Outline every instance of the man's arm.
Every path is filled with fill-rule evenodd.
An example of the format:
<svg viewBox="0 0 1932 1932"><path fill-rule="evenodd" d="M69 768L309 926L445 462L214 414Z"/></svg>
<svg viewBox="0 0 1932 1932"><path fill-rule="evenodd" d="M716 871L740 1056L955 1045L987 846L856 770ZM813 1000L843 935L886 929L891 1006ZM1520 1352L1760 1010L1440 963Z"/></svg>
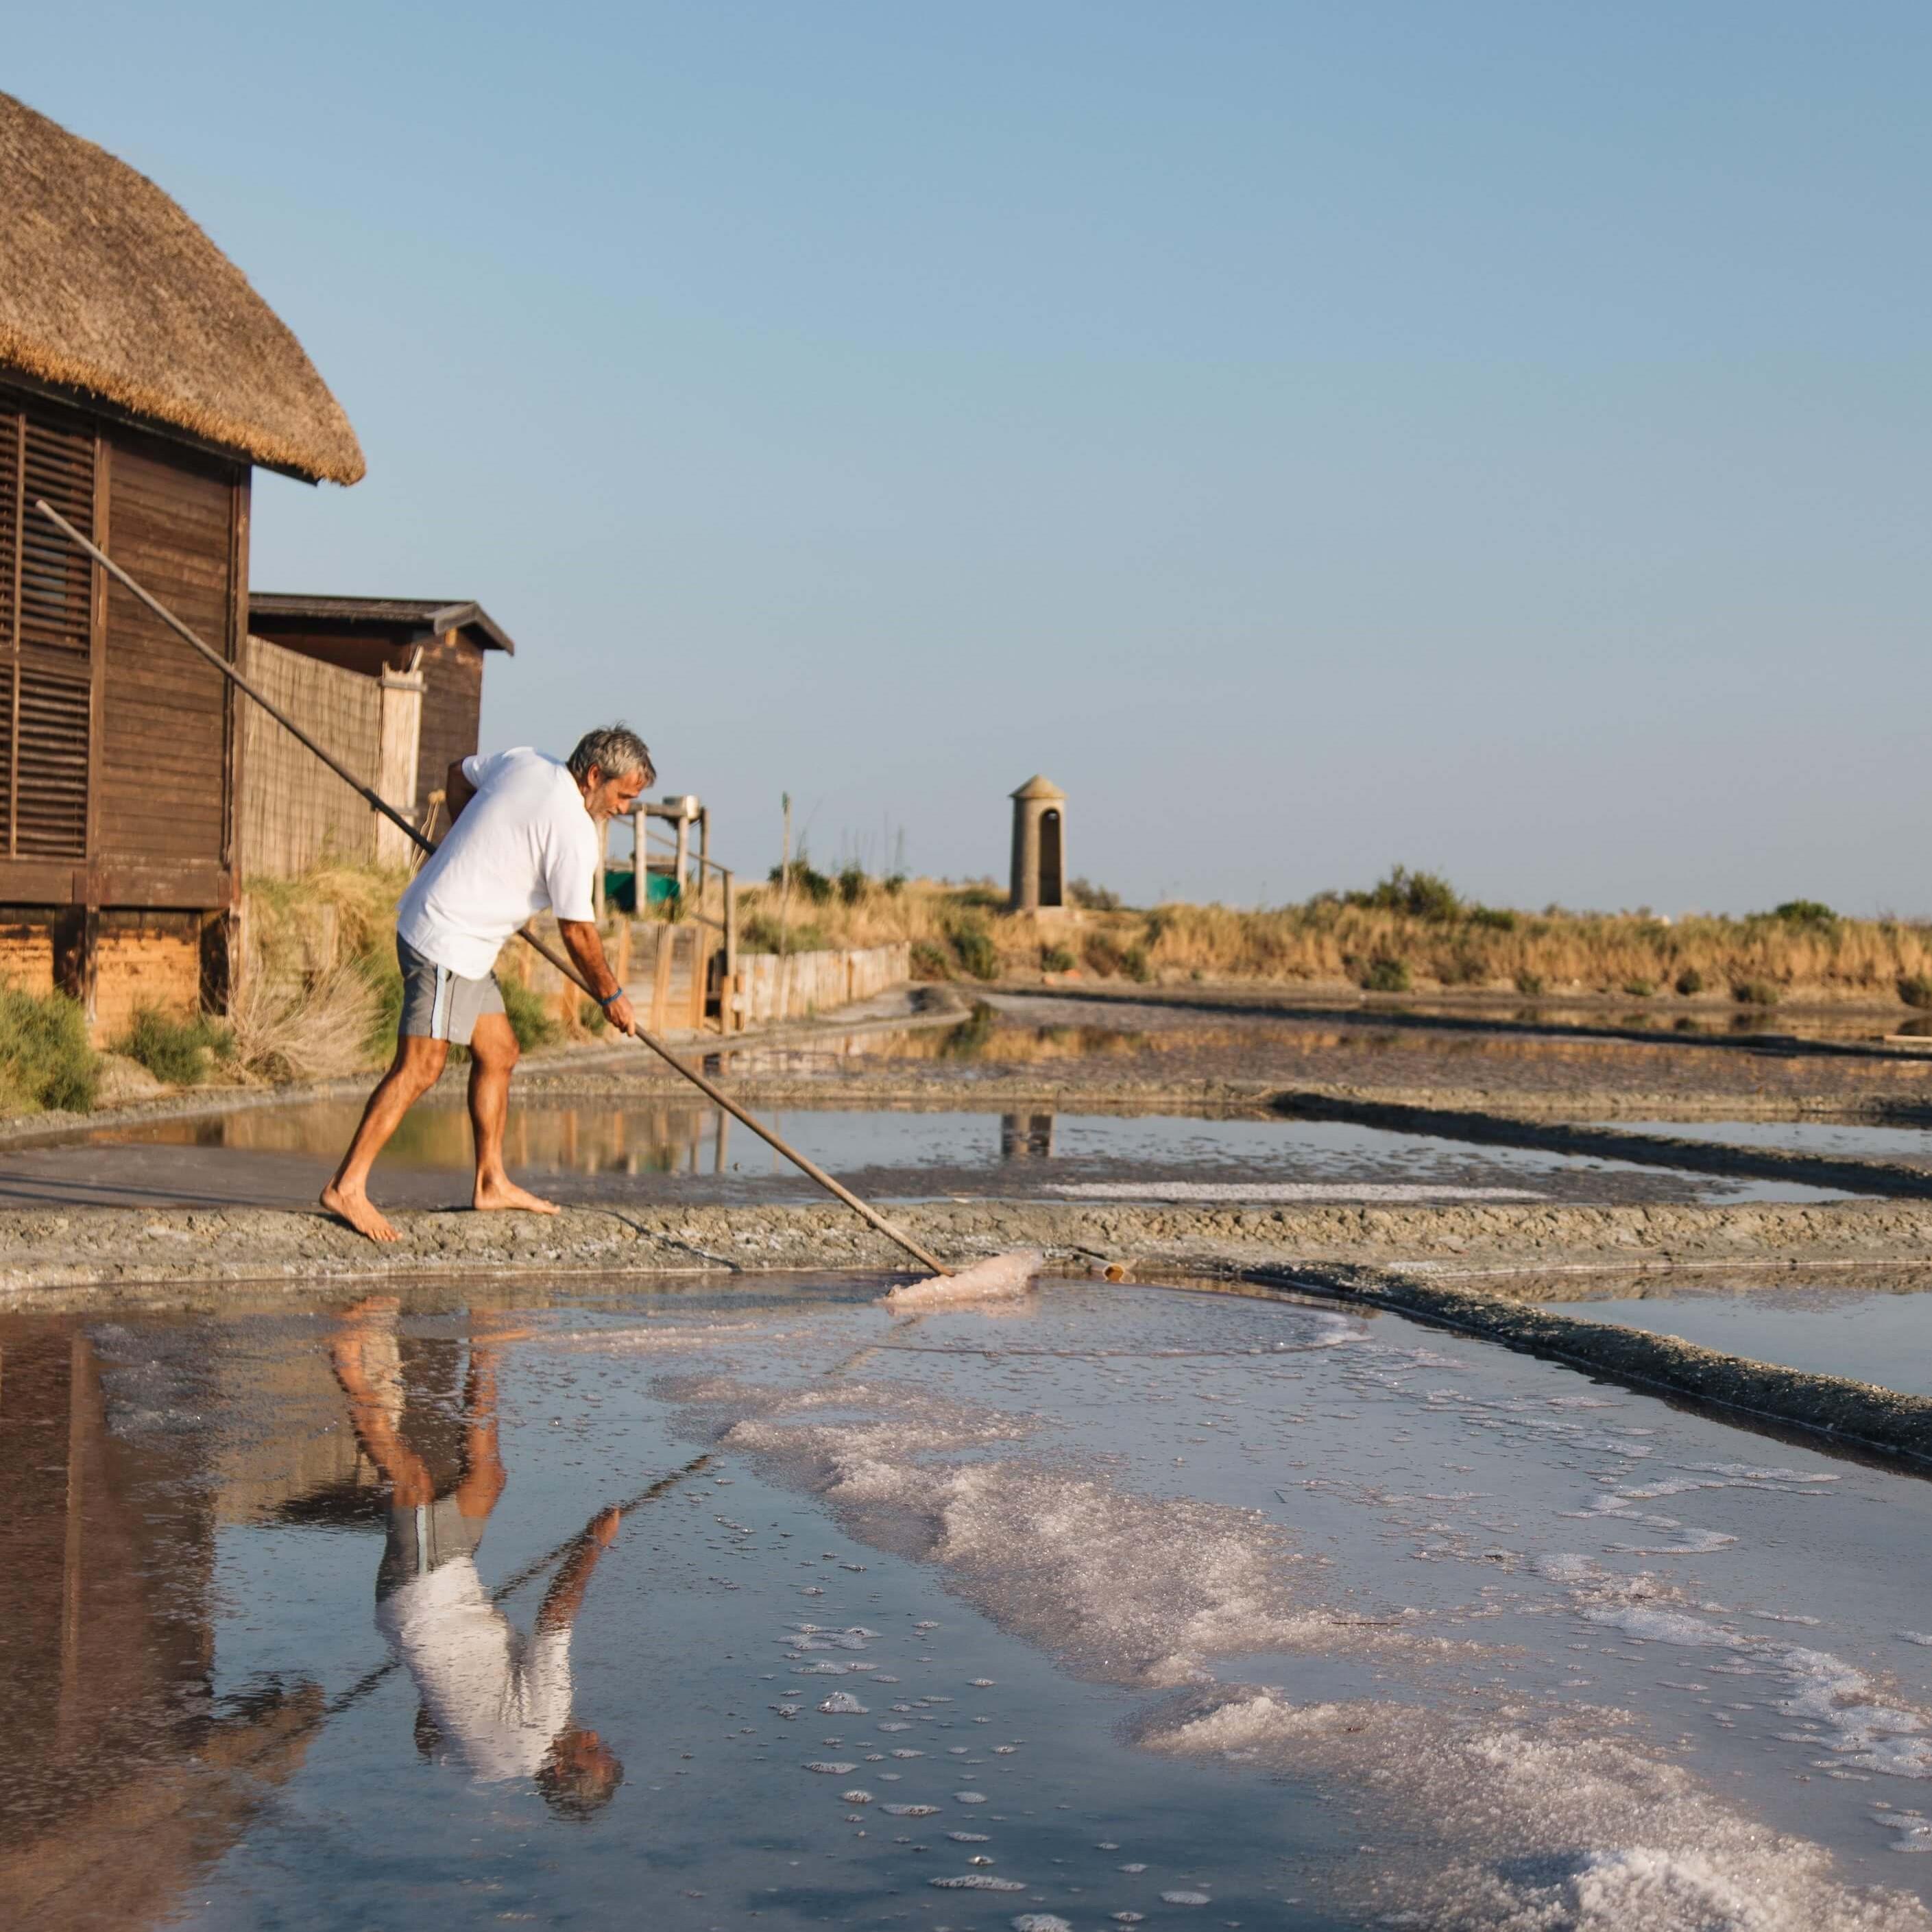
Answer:
<svg viewBox="0 0 1932 1932"><path fill-rule="evenodd" d="M614 1507L602 1511L581 1533L541 1604L536 1623L539 1631L570 1629L579 1610L592 1574L604 1550L614 1541L621 1521L621 1513Z"/></svg>
<svg viewBox="0 0 1932 1932"><path fill-rule="evenodd" d="M464 772L462 759L451 763L446 776L446 804L448 818L452 825L467 803L476 795L477 788L472 785Z"/></svg>
<svg viewBox="0 0 1932 1932"><path fill-rule="evenodd" d="M592 922L559 920L560 932L568 952L599 1002L611 1024L622 1032L630 1034L635 1030L635 1016L630 1002L608 964L596 925Z"/></svg>

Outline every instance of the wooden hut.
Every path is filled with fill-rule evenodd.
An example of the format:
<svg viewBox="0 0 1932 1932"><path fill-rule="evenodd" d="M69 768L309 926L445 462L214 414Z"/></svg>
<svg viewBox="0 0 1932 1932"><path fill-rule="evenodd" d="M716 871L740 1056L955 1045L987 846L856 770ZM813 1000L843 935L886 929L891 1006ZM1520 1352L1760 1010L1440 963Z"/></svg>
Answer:
<svg viewBox="0 0 1932 1932"><path fill-rule="evenodd" d="M416 672L422 680L421 719L412 806L419 824L426 819L430 794L442 788L448 765L478 751L484 664L489 652L514 652L514 641L476 602L257 593L250 599L250 628L253 635L312 658L377 679Z"/></svg>
<svg viewBox="0 0 1932 1932"><path fill-rule="evenodd" d="M238 896L238 701L218 675L33 512L44 496L219 650L238 656L247 630L250 468L259 464L311 482L356 482L364 468L354 431L298 344L232 264L163 190L112 156L2 93L0 98L0 974L30 989L58 984L86 1001L97 1037L112 1037L136 1007L224 1004Z"/></svg>

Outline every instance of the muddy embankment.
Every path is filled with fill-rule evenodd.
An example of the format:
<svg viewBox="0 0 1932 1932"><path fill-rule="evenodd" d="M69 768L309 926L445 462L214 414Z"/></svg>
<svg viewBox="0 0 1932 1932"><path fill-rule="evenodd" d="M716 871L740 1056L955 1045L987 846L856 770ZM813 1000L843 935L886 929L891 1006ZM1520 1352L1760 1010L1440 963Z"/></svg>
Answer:
<svg viewBox="0 0 1932 1932"><path fill-rule="evenodd" d="M1400 1132L1555 1153L1574 1157L1611 1159L1721 1177L1765 1180L1906 1198L1932 1198L1932 1166L1853 1156L1822 1155L1769 1147L1748 1147L1607 1126L1534 1120L1480 1109L1345 1098L1316 1090L1280 1093L1270 1101L1270 1112L1287 1118L1345 1122Z"/></svg>
<svg viewBox="0 0 1932 1932"><path fill-rule="evenodd" d="M1661 1336L1573 1318L1535 1302L1642 1290L1689 1271L1734 1286L1834 1284L1864 1290L1932 1279L1932 1205L1870 1201L1816 1205L1220 1208L944 1203L902 1208L901 1224L946 1257L963 1262L1022 1245L1040 1246L1063 1268L1121 1260L1141 1279L1211 1278L1238 1293L1295 1286L1390 1310L1565 1363L1617 1382L1724 1408L1744 1422L1932 1466L1932 1400L1743 1360ZM380 1248L316 1215L257 1210L102 1210L0 1215L0 1310L99 1311L127 1305L206 1308L269 1296L310 1303L377 1286L489 1287L514 1276L555 1288L634 1290L695 1277L752 1286L776 1270L900 1270L904 1257L849 1214L830 1207L569 1210L554 1217L431 1212L398 1216L401 1240Z"/></svg>
<svg viewBox="0 0 1932 1932"><path fill-rule="evenodd" d="M894 1208L899 1225L943 1254L969 1260L1017 1246L1040 1246L1058 1263L1124 1258L1143 1272L1363 1266L1474 1278L1516 1299L1539 1298L1548 1280L1575 1269L1646 1273L1678 1268L1722 1268L1761 1280L1768 1271L1932 1267L1932 1202L1868 1202L1598 1206L1497 1203L1477 1205L1221 1207L986 1202L923 1203ZM506 1270L573 1274L899 1268L900 1252L837 1206L670 1206L609 1210L573 1208L554 1216L442 1211L400 1214L397 1244L374 1245L320 1214L270 1210L116 1208L0 1213L0 1308L198 1282L278 1281L292 1286L398 1276L463 1276Z"/></svg>

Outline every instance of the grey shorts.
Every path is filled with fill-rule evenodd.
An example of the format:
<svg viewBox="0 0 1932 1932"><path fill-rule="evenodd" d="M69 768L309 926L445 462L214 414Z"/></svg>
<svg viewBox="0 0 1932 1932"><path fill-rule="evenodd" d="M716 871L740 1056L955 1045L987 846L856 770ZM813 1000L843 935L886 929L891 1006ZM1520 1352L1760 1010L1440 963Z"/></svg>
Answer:
<svg viewBox="0 0 1932 1932"><path fill-rule="evenodd" d="M403 995L398 1030L400 1036L430 1037L466 1046L470 1042L476 1020L483 1015L505 1013L505 1003L494 974L481 979L466 978L424 958L399 937L396 946L403 978Z"/></svg>
<svg viewBox="0 0 1932 1932"><path fill-rule="evenodd" d="M427 1575L455 1558L473 1556L482 1539L487 1519L465 1516L452 1494L420 1507L390 1506L386 1511L386 1549L378 1570L377 1594L379 1600L404 1583Z"/></svg>

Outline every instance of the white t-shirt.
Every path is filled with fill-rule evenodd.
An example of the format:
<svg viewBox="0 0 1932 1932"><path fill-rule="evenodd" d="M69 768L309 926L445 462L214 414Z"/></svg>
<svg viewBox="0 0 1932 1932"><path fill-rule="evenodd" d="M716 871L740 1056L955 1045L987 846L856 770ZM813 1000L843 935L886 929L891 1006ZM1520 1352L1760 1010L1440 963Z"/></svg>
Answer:
<svg viewBox="0 0 1932 1932"><path fill-rule="evenodd" d="M472 1559L460 1556L404 1583L383 1598L378 1606L377 1622L411 1673L424 1705L475 1779L491 1782L535 1775L571 1717L572 1690L569 1628L539 1628L526 1645L485 1593Z"/></svg>
<svg viewBox="0 0 1932 1932"><path fill-rule="evenodd" d="M463 773L477 790L440 846L403 896L398 908L398 935L418 954L465 978L481 979L491 974L502 946L532 915L549 909L561 920L588 922L594 917L592 888L602 844L575 781L563 764L527 746L464 760Z"/></svg>

